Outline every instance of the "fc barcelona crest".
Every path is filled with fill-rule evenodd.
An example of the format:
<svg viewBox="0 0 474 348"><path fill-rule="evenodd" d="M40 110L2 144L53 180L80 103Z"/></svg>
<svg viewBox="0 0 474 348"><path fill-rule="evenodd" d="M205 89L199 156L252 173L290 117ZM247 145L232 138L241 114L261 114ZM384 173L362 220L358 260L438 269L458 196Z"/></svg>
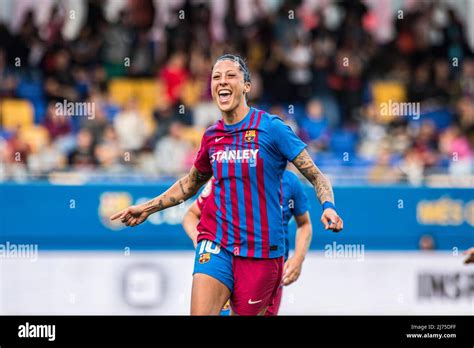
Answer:
<svg viewBox="0 0 474 348"><path fill-rule="evenodd" d="M210 259L211 256L210 253L202 253L204 254L200 254L199 259L199 263L202 264L207 263Z"/></svg>
<svg viewBox="0 0 474 348"><path fill-rule="evenodd" d="M255 140L256 134L256 130L247 130L244 137L245 142L253 142Z"/></svg>

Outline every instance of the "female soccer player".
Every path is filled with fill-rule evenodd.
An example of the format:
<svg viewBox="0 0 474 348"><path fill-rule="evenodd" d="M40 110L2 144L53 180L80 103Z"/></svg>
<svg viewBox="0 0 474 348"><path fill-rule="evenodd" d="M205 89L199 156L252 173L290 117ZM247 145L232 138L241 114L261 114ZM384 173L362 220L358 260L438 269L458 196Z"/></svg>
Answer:
<svg viewBox="0 0 474 348"><path fill-rule="evenodd" d="M192 286L191 315L217 315L230 297L232 312L239 315L262 315L278 293L283 274L284 236L282 211L281 180L287 161L291 161L296 167L313 185L323 209L321 220L325 227L336 232L343 228L343 222L336 212L332 188L329 181L316 166L306 150L306 146L280 118L248 106L245 98L251 87L250 75L247 66L241 57L233 55L223 55L217 59L212 69L211 93L223 117L205 131L195 162L188 175L180 179L165 192L157 197L143 204L129 207L113 215L111 220L120 219L126 226L135 226L143 222L151 214L178 204L195 195L201 186L213 175L215 179L213 190L214 199L206 204L198 228L199 232Z"/></svg>

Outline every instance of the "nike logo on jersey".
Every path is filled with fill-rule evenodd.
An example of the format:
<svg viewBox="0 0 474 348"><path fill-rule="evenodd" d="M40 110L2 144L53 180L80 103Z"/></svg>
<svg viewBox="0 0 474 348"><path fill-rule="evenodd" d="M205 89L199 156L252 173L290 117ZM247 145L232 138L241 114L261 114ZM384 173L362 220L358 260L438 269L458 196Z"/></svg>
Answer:
<svg viewBox="0 0 474 348"><path fill-rule="evenodd" d="M248 304L255 304L261 302L262 302L262 300L254 301L253 302L250 298L248 301Z"/></svg>
<svg viewBox="0 0 474 348"><path fill-rule="evenodd" d="M218 142L224 138L223 135L222 137L216 138L215 137L215 142Z"/></svg>

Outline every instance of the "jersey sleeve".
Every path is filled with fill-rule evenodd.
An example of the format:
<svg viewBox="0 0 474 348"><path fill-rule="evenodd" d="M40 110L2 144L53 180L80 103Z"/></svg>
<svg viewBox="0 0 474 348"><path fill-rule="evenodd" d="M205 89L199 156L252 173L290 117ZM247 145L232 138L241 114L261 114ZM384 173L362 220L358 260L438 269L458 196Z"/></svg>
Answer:
<svg viewBox="0 0 474 348"><path fill-rule="evenodd" d="M205 199L204 199L200 196L199 196L196 202L197 202L197 205L200 211L202 211L204 207L205 203Z"/></svg>
<svg viewBox="0 0 474 348"><path fill-rule="evenodd" d="M309 209L309 205L307 196L304 189L303 185L296 175L293 175L294 179L292 180L293 198L294 203L293 214L296 216L302 215L306 213Z"/></svg>
<svg viewBox="0 0 474 348"><path fill-rule="evenodd" d="M306 144L294 133L290 126L286 124L278 117L274 117L271 121L271 130L274 141L278 150L287 160L291 162L302 150L306 148Z"/></svg>
<svg viewBox="0 0 474 348"><path fill-rule="evenodd" d="M208 150L206 138L206 134L204 134L202 138L200 148L196 156L196 158L194 162L194 166L199 172L204 173L210 173L212 172L212 168L208 153Z"/></svg>
<svg viewBox="0 0 474 348"><path fill-rule="evenodd" d="M212 191L213 179L211 179L206 185L199 196L198 195L197 204L198 206L201 211L202 211L206 203L206 202L210 196Z"/></svg>

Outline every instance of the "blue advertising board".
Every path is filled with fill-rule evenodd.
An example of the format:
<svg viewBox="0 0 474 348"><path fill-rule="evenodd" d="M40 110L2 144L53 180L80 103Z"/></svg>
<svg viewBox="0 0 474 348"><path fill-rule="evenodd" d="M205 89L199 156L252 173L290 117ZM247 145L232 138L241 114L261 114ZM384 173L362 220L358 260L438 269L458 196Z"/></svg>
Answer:
<svg viewBox="0 0 474 348"><path fill-rule="evenodd" d="M80 186L51 185L47 183L25 184L5 184L0 184L0 242L38 244L40 249L117 250L129 249L165 250L191 250L192 246L181 226L182 217L193 200L153 215L142 225L132 228L123 227L118 223L113 223L108 219L113 213L133 204L137 204L154 197L168 188L168 183L155 185L131 185L91 184ZM324 230L320 222L321 208L311 187L307 185L306 190L311 203L310 213L313 226L313 238L311 249L324 249L325 245L333 243L363 244L366 250L415 250L419 248L420 236L431 235L437 250L462 250L474 245L474 189L407 187L335 187L336 206L344 221L344 230L339 233ZM290 226L290 241L294 239L294 221Z"/></svg>

